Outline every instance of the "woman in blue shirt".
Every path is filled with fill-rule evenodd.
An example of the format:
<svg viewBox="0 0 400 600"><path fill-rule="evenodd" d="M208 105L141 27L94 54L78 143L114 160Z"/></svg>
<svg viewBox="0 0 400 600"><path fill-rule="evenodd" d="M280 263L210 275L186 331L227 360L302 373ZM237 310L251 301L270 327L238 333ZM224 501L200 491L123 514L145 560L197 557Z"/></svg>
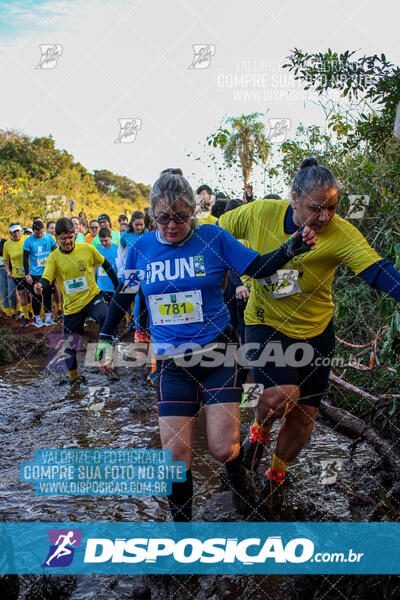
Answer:
<svg viewBox="0 0 400 600"><path fill-rule="evenodd" d="M136 241L147 232L149 231L145 228L144 213L138 210L132 214L127 230L121 235L120 246L120 254L128 251ZM133 311L135 331L134 338L134 342L149 342L150 340L146 330L147 328L148 315L144 300L140 292L138 297L135 302ZM132 331L133 324L131 320L127 325L126 331L128 332Z"/></svg>
<svg viewBox="0 0 400 600"><path fill-rule="evenodd" d="M216 352L235 342L228 311L223 299L222 288L226 271L232 269L239 273L261 278L273 273L295 255L315 248L316 237L309 227L297 232L277 250L263 256L253 250L247 248L218 226L205 224L197 229L194 217L195 205L194 195L189 183L178 169L166 169L154 184L151 193L151 207L157 226L156 230L137 240L128 253L123 279L112 301L107 319L102 328L97 353L103 372L112 365L112 331L122 318L140 285L146 299L150 315L150 328L159 369L158 402L160 431L162 446L172 451L173 460L186 461L186 481L173 483L169 503L173 519L179 521L191 521L193 488L191 470L194 434L201 400L206 414L208 443L214 457L225 464L226 475L233 491L234 506L244 514L252 508L254 497L246 472L242 465L242 454L240 450L240 403L242 390L237 384L238 369L234 358Z"/></svg>

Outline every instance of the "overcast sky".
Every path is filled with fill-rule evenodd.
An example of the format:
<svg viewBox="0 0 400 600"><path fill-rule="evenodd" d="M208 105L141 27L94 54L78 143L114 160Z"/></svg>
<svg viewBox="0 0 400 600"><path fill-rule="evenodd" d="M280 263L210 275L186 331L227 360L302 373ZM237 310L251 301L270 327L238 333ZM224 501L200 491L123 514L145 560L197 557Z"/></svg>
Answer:
<svg viewBox="0 0 400 600"><path fill-rule="evenodd" d="M365 54L383 53L397 65L400 59L399 12L398 0L357 0L349 1L285 0L138 0L25 2L0 2L0 46L1 97L0 128L18 128L33 136L52 135L58 147L66 149L88 169L107 169L151 185L162 168L180 165L194 186L212 175L205 164L186 156L190 152L196 153L208 134L218 127L224 115L238 115L257 111L267 113L265 119L290 119L289 135L294 134L298 122L323 124L323 113L314 96L304 92L281 65L294 46L309 51L359 49ZM120 119L131 119L137 132L120 139ZM55 58L44 63L40 44L55 46ZM204 60L195 57L194 45L206 47Z"/></svg>

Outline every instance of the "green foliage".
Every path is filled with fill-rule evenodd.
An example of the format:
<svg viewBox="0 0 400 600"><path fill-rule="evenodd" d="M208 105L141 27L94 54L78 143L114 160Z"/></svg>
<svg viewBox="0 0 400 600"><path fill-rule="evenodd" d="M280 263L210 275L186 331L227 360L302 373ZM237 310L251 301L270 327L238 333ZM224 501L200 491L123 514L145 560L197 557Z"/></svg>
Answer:
<svg viewBox="0 0 400 600"><path fill-rule="evenodd" d="M400 312L394 312L387 332L384 338L384 342L380 356L380 360L387 366L399 368L400 366Z"/></svg>
<svg viewBox="0 0 400 600"><path fill-rule="evenodd" d="M225 163L230 169L234 164L239 164L241 168L244 183L248 183L254 164L260 164L265 165L268 159L270 151L270 144L265 133L265 124L257 120L262 114L256 112L249 115L242 115L239 117L230 117L225 121L231 125L231 130L220 127L217 131L209 135L207 138L208 145L222 150Z"/></svg>
<svg viewBox="0 0 400 600"><path fill-rule="evenodd" d="M291 181L302 160L311 155L330 168L340 182L338 214L347 215L349 194L368 195L371 199L364 219L355 223L379 254L400 268L400 226L399 222L400 194L400 145L392 134L397 105L400 100L400 68L387 61L385 55L364 56L355 60L353 50L340 54L331 50L313 54L294 49L285 67L292 71L295 78L304 82L305 89L313 88L320 96L336 89L351 104L346 108L324 96L322 103L326 116L327 132L323 132L317 127L300 127L294 140L289 140L282 145L282 166L287 182ZM381 362L396 369L400 368L400 319L396 301L384 294L375 291L352 275L348 269L342 267L337 273L334 290L336 331L339 337L355 344L364 344L374 339L377 332L383 325L389 324L388 332L379 339L378 354ZM377 366L370 372L349 369L345 379L374 395L397 393L399 376ZM371 410L370 401L335 385L335 400L359 415ZM369 364L369 350L354 350L355 360ZM344 358L349 354L349 349L339 344L336 351ZM393 405L389 416L393 417L397 408Z"/></svg>
<svg viewBox="0 0 400 600"><path fill-rule="evenodd" d="M348 129L346 144L347 148L356 148L360 142L364 142L376 149L383 149L385 145L393 136L393 128L397 105L400 100L400 68L389 62L384 54L369 56L363 56L355 60L351 60L356 51L348 51L341 53L334 52L329 48L327 52L307 53L295 48L284 66L293 72L295 79L305 82L305 89L314 88L317 93L321 95L331 89L341 90L342 97L362 103L371 110L361 112L354 129ZM332 129L338 125L336 115L332 115L331 122ZM372 106L377 107L373 111Z"/></svg>
<svg viewBox="0 0 400 600"><path fill-rule="evenodd" d="M133 211L148 204L150 187L143 184L138 184L126 177L116 175L109 171L95 171L94 175L78 162L65 150L58 150L52 137L32 138L25 134L14 130L0 131L0 228L5 235L9 221L20 220L24 225L29 224L33 216L39 215L46 219L46 214L55 211L63 215L68 208L68 202L71 197L75 200L75 213L83 210L91 217L107 211L113 219L126 210ZM49 201L48 196L56 197Z"/></svg>
<svg viewBox="0 0 400 600"><path fill-rule="evenodd" d="M150 192L150 186L146 186L143 184L137 184L132 180L125 176L121 176L113 173L107 170L94 170L94 178L97 189L100 193L109 194L115 194L120 197L129 200L134 203L140 203L141 205L148 199Z"/></svg>

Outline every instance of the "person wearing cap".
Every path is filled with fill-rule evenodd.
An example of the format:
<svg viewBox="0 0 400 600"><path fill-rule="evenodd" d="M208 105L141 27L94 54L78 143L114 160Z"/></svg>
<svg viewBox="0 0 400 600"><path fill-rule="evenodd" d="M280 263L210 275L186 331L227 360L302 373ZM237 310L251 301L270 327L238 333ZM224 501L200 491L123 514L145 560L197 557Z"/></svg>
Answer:
<svg viewBox="0 0 400 600"><path fill-rule="evenodd" d="M80 219L77 217L72 216L74 217L71 217L71 221L73 222L75 231L75 242L78 243L84 243L86 242L85 237L81 231L80 230Z"/></svg>
<svg viewBox="0 0 400 600"><path fill-rule="evenodd" d="M4 264L3 254L4 244L8 241L4 238L0 238L0 292L3 309L6 316L11 317L15 317L17 312L17 303L15 289L15 285L13 279L8 278L7 275Z"/></svg>
<svg viewBox="0 0 400 600"><path fill-rule="evenodd" d="M122 236L124 232L128 230L129 224L129 223L128 219L126 215L123 214L118 217L118 221L120 230L120 235Z"/></svg>
<svg viewBox="0 0 400 600"><path fill-rule="evenodd" d="M101 214L98 218L100 228L107 228L111 231L112 243L119 245L121 235L119 231L112 230L111 225L110 217L106 214ZM93 238L92 244L96 247L101 245L98 233L94 239Z"/></svg>
<svg viewBox="0 0 400 600"><path fill-rule="evenodd" d="M33 233L33 229L30 227L25 227L23 231L24 235L28 235L29 236Z"/></svg>
<svg viewBox="0 0 400 600"><path fill-rule="evenodd" d="M89 232L85 235L85 239L86 243L92 244L95 238L99 232L100 227L99 226L98 220L94 219L92 219L89 223Z"/></svg>
<svg viewBox="0 0 400 600"><path fill-rule="evenodd" d="M23 246L23 262L26 282L30 293L32 296L32 306L36 327L49 326L55 324L52 318L51 309L51 295L52 289L50 285L43 293L43 303L45 315L45 321L43 322L41 315L42 302L40 296L37 295L34 289L34 284L40 279L43 274L48 257L50 253L58 247L52 236L44 232L44 223L40 220L35 220L32 227L33 231L32 235L25 239Z"/></svg>
<svg viewBox="0 0 400 600"><path fill-rule="evenodd" d="M23 235L23 229L19 223L11 223L9 229L11 237L4 243L3 254L4 264L7 275L7 277L14 280L21 307L24 317L20 326L25 326L31 323L29 316L29 300L25 277L25 272L23 264L23 245L28 236Z"/></svg>

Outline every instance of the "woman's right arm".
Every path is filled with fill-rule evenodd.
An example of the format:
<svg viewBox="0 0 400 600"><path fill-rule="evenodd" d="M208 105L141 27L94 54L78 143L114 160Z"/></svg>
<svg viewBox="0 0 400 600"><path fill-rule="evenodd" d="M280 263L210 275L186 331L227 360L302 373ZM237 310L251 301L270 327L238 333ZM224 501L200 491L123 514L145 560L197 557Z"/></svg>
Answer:
<svg viewBox="0 0 400 600"><path fill-rule="evenodd" d="M102 327L100 334L100 339L105 340L113 340L113 333L115 329L119 324L131 305L135 298L137 291L133 292L128 288L126 284L121 282L115 292L112 299L108 312L107 317Z"/></svg>

